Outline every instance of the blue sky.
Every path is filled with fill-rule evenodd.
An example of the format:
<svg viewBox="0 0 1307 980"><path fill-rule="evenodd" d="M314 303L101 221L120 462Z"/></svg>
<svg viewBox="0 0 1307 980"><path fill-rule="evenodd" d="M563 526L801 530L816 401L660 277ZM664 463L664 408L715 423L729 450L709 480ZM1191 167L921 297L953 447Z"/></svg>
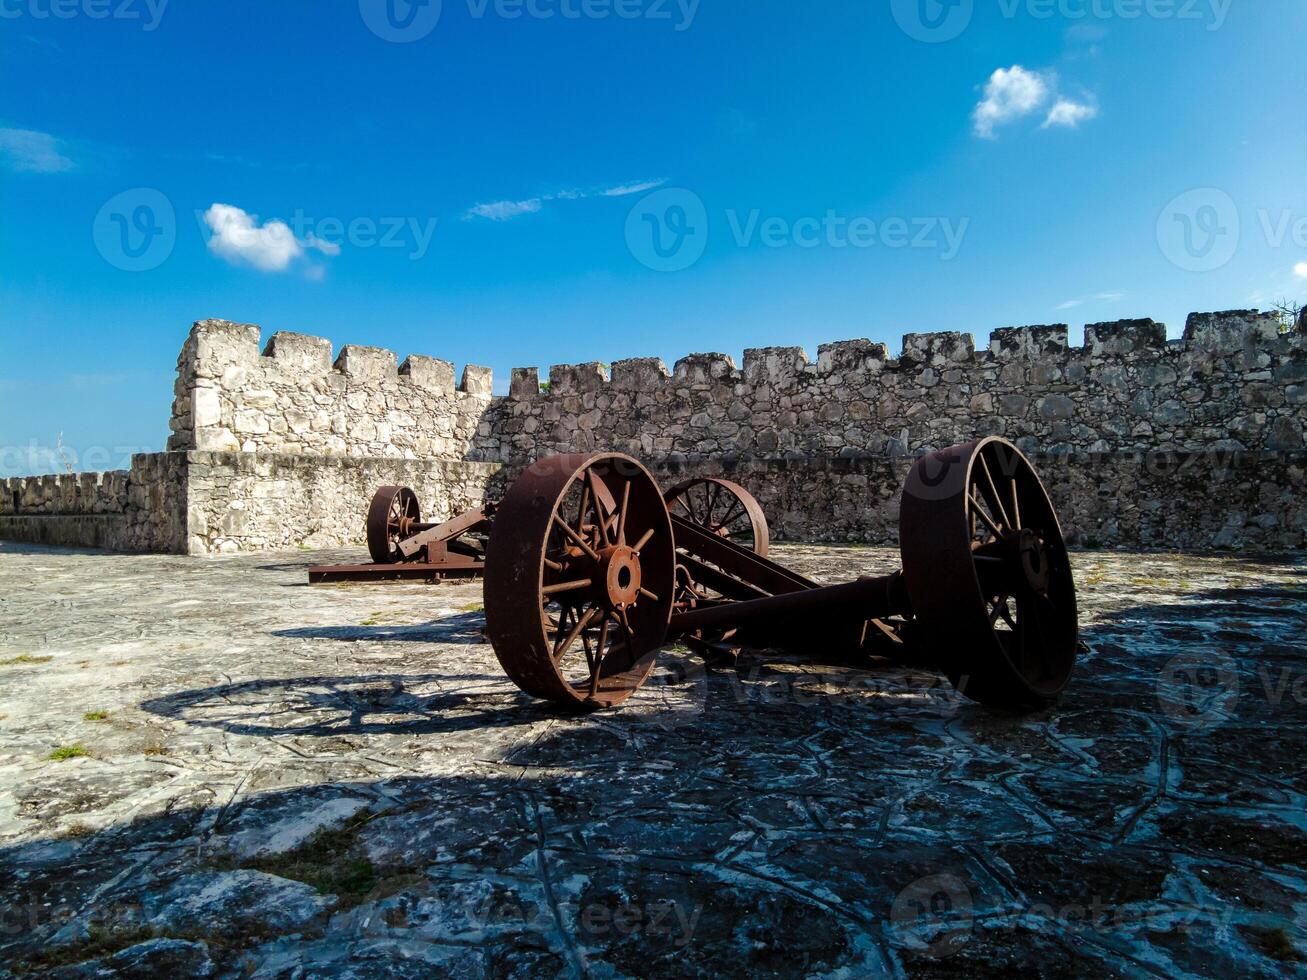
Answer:
<svg viewBox="0 0 1307 980"><path fill-rule="evenodd" d="M1306 6L1297 0L822 0L451 0L410 7L406 0L227 0L0 0L0 444L4 474L49 468L27 450L62 442L77 466L121 465L123 452L164 447L175 357L192 320L213 315L327 338L492 365L503 391L510 367L720 350L738 357L745 346L803 345L862 336L897 346L904 331L963 329L984 340L999 325L1070 322L1152 315L1178 334L1187 311L1258 306L1307 293Z"/></svg>

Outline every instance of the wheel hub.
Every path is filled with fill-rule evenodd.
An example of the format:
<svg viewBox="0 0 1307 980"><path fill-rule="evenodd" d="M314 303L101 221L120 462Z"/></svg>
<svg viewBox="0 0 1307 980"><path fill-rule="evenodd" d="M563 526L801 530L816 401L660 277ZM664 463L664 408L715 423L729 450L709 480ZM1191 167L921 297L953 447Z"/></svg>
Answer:
<svg viewBox="0 0 1307 980"><path fill-rule="evenodd" d="M1020 560L1020 565L1026 584L1030 590L1042 596L1047 594L1050 578L1049 564L1043 542L1033 529L1021 529L1017 536L1016 546Z"/></svg>
<svg viewBox="0 0 1307 980"><path fill-rule="evenodd" d="M625 609L635 604L639 596L641 585L641 567L638 553L626 545L616 545L600 551L603 590L599 600L612 609Z"/></svg>

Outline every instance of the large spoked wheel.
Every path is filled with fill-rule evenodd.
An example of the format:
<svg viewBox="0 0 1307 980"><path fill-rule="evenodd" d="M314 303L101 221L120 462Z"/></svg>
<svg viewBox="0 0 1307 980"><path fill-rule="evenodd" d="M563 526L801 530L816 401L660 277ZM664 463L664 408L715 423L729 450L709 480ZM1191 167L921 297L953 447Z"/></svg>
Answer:
<svg viewBox="0 0 1307 980"><path fill-rule="evenodd" d="M765 516L756 499L744 488L735 482L718 478L699 478L680 483L667 491L665 495L668 510L703 527L712 533L765 557L769 549L769 530Z"/></svg>
<svg viewBox="0 0 1307 980"><path fill-rule="evenodd" d="M526 693L580 710L610 707L627 699L648 677L665 638L672 607L675 560L671 522L656 481L638 461L619 453L556 456L535 463L514 483L496 511L486 562L485 600L487 631L496 655L508 676Z"/></svg>
<svg viewBox="0 0 1307 980"><path fill-rule="evenodd" d="M1076 660L1078 627L1075 590L1066 548L1051 501L1030 463L1010 442L993 437L929 454L918 461L908 476L901 502L901 547L903 570L919 636L962 694L986 704L1014 708L1038 707L1054 699L1068 683Z"/></svg>
<svg viewBox="0 0 1307 980"><path fill-rule="evenodd" d="M376 491L369 507L366 523L366 536L369 552L374 562L381 564L396 563L405 560L398 548L399 542L414 533L411 528L421 520L420 510L416 494L407 487L383 486Z"/></svg>

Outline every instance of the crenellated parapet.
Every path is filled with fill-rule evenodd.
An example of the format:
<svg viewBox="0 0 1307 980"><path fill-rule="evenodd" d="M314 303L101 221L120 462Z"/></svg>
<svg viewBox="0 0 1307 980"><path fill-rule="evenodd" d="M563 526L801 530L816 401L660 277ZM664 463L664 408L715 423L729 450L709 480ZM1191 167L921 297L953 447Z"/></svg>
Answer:
<svg viewBox="0 0 1307 980"><path fill-rule="evenodd" d="M545 376L535 367L513 369L507 398L493 398L490 369L469 365L459 374L448 360L351 344L336 349L324 338L289 332L274 332L261 347L259 327L211 319L195 324L179 359L170 448L318 455L523 461L553 452L613 448L651 456L854 456L917 452L990 433L1006 435L1031 451L1194 450L1292 450L1304 447L1307 336L1280 333L1276 316L1255 311L1191 314L1181 339L1168 342L1164 324L1147 318L1087 324L1082 345L1070 346L1066 323L997 328L982 347L966 332L907 333L897 351L863 338L821 344L813 361L801 347L747 348L740 360L721 352L686 355L669 368L659 357L553 365Z"/></svg>
<svg viewBox="0 0 1307 980"><path fill-rule="evenodd" d="M1007 435L1033 451L1192 449L1298 449L1304 447L1307 336L1280 333L1277 316L1255 311L1191 314L1181 339L1168 342L1165 325L1149 318L1086 324L1083 345L1069 345L1067 324L998 328L980 350L968 332L907 333L895 358L885 345L860 338L820 345L815 362L798 346L747 349L740 368L727 353L692 354L678 360L670 373L660 359L619 360L607 371L598 363L552 366L545 387L536 368L515 368L508 400L494 412L493 438L479 441L479 452L513 461L573 449L612 448L658 455L861 455L918 451L990 433Z"/></svg>
<svg viewBox="0 0 1307 980"><path fill-rule="evenodd" d="M457 386L453 363L424 355L408 355L401 364L394 351L347 343L333 356L333 344L325 338L285 331L273 333L260 350L261 330L254 325L207 319L194 324L178 359L169 449L415 458L460 458L468 453L491 400L492 378L489 368L467 365Z"/></svg>

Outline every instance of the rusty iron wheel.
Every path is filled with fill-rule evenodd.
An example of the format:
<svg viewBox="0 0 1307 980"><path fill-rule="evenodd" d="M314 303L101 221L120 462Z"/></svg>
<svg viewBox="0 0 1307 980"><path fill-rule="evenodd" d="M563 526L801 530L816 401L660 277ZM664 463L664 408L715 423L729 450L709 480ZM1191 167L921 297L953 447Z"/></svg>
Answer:
<svg viewBox="0 0 1307 980"><path fill-rule="evenodd" d="M663 494L669 511L702 527L710 533L766 557L769 549L769 529L762 507L749 491L735 482L720 478L695 478L675 485ZM677 563L674 612L679 612L724 601L725 597L702 582L696 580L692 571L683 564ZM722 643L734 638L737 630L720 630L698 631L686 638L696 643Z"/></svg>
<svg viewBox="0 0 1307 980"><path fill-rule="evenodd" d="M1068 683L1076 660L1078 627L1075 589L1065 544L1052 503L1031 464L1013 444L995 436L925 455L910 470L901 501L900 544L905 580L921 640L961 694L988 705L1022 710L1050 703Z"/></svg>
<svg viewBox="0 0 1307 980"><path fill-rule="evenodd" d="M416 532L410 529L421 520L420 509L416 495L409 487L383 486L376 491L369 507L366 523L366 536L369 553L375 563L382 564L403 562L404 557L398 549L398 542Z"/></svg>
<svg viewBox="0 0 1307 980"><path fill-rule="evenodd" d="M648 677L665 638L672 607L675 560L671 521L655 479L637 460L619 453L594 453L550 457L531 466L514 483L496 511L487 554L484 596L487 632L499 662L516 685L529 694L578 710L611 707L629 698Z"/></svg>
<svg viewBox="0 0 1307 980"><path fill-rule="evenodd" d="M665 499L669 510L705 528L709 531L765 557L769 549L769 530L765 515L757 500L743 487L732 481L719 478L697 478L677 484L665 493Z"/></svg>

